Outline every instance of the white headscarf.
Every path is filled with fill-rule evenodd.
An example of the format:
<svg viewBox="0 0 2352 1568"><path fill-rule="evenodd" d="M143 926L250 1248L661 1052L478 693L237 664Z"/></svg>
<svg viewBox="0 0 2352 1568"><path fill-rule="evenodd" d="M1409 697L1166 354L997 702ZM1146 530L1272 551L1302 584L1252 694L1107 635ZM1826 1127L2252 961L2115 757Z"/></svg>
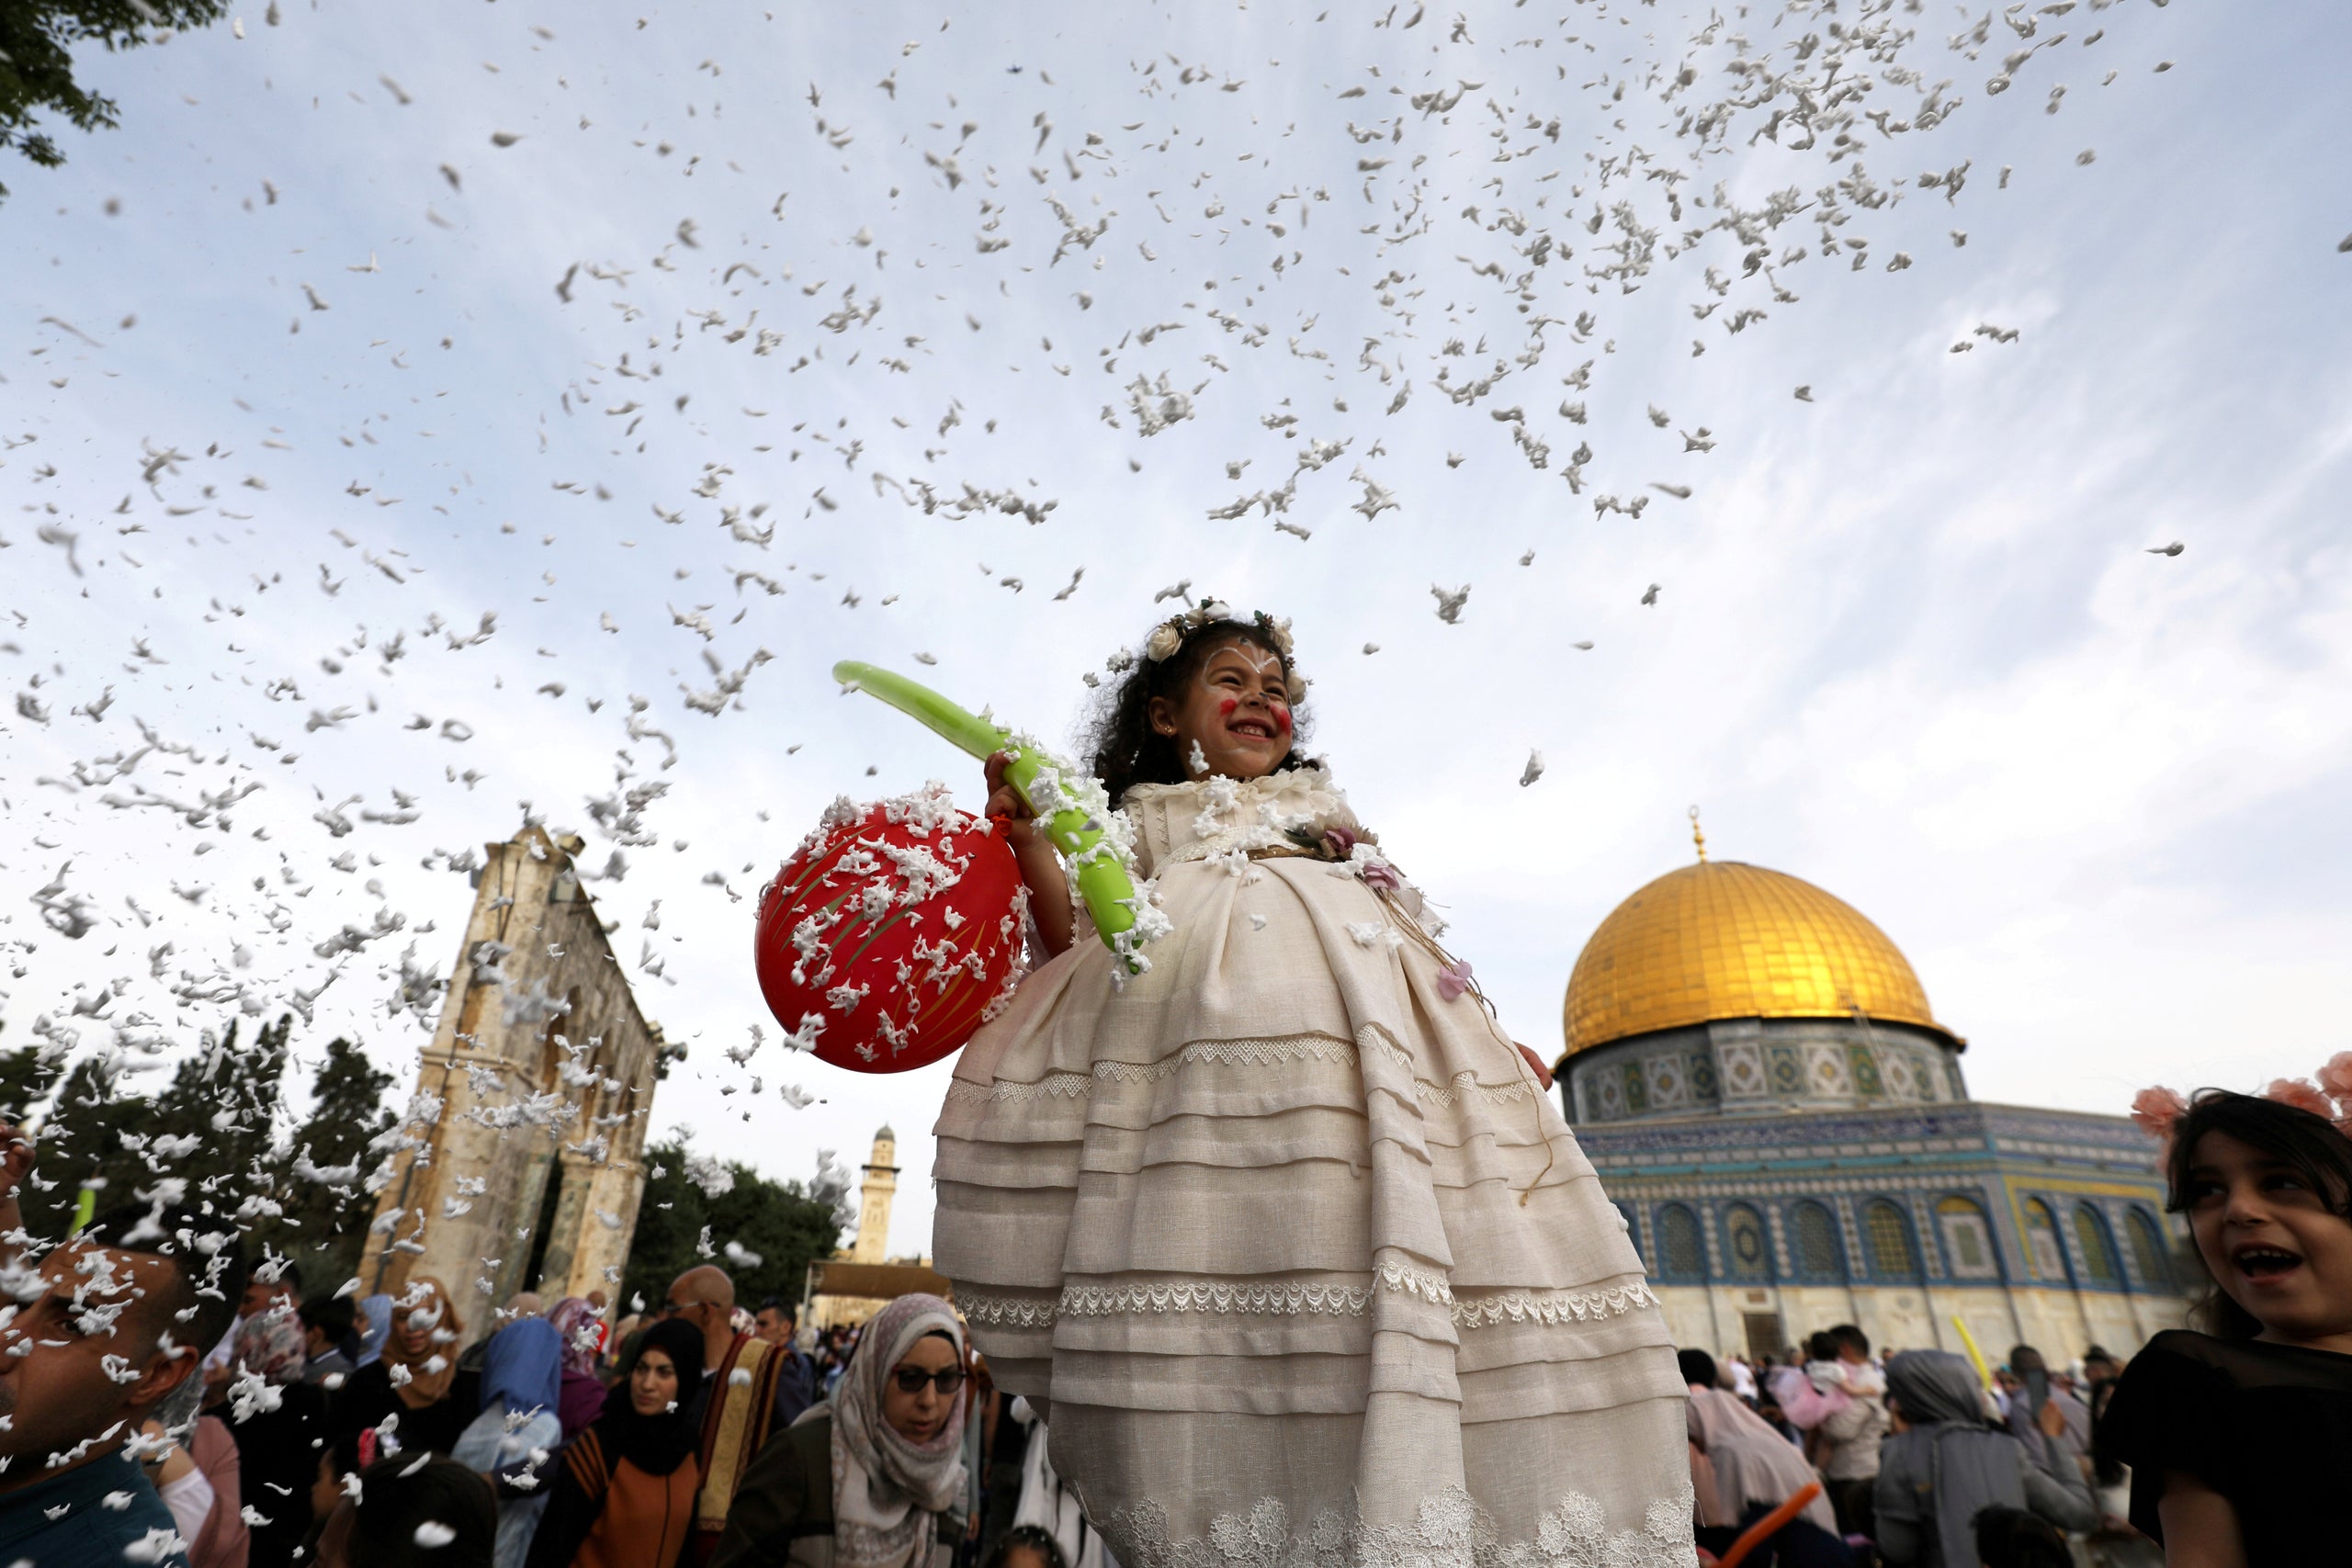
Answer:
<svg viewBox="0 0 2352 1568"><path fill-rule="evenodd" d="M832 1396L831 1461L835 1528L834 1556L838 1568L911 1568L926 1557L935 1517L961 1495L964 1484L962 1444L965 1403L960 1392L942 1430L925 1444L913 1444L889 1427L883 1415L884 1392L900 1360L919 1339L934 1331L945 1335L963 1358L963 1330L949 1303L936 1296L917 1293L898 1297L866 1325L859 1347Z"/></svg>

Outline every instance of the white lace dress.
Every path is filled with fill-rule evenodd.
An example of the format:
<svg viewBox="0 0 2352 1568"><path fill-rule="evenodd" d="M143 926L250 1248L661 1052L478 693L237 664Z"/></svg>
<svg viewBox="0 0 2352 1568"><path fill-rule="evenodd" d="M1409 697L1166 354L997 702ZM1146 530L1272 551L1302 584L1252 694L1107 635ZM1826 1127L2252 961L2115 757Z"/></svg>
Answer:
<svg viewBox="0 0 2352 1568"><path fill-rule="evenodd" d="M1471 994L1447 997L1442 963L1404 929L1411 893L1385 903L1353 863L1250 856L1355 820L1326 773L1303 768L1257 782L1137 786L1124 803L1176 932L1150 947L1151 972L1114 987L1110 953L1088 933L1025 980L1010 1008L965 1047L936 1128L936 1258L1000 1385L1035 1403L1049 1424L1051 1456L1125 1568L1592 1565L1687 1568L1694 1561L1682 1382L1639 1259L1560 1115Z"/></svg>

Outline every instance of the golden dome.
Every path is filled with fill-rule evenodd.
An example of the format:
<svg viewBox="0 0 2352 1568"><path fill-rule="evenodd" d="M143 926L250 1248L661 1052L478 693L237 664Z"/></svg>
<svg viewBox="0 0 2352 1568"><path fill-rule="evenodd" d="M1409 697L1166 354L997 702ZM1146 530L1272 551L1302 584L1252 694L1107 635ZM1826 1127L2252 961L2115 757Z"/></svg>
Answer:
<svg viewBox="0 0 2352 1568"><path fill-rule="evenodd" d="M1923 987L1903 953L1874 925L1852 907L1799 878L1747 863L1702 861L1657 878L1623 901L1600 923L1575 964L1564 1006L1566 1054L1652 1031L1739 1018L1854 1017L1917 1025L1959 1041L1933 1019Z"/></svg>

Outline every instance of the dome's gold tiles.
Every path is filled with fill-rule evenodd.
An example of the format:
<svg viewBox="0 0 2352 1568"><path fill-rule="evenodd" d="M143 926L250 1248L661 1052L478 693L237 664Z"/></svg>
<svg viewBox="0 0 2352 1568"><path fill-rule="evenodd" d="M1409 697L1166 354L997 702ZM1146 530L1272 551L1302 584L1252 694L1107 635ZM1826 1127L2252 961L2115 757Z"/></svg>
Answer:
<svg viewBox="0 0 2352 1568"><path fill-rule="evenodd" d="M1938 1029L1923 989L1906 959L1884 934L1850 906L1796 877L1740 863L1702 862L1659 877L1625 900L1600 925L1574 966L1564 1014L1569 1053L1626 1036L1723 1019L1751 1017L1850 1017L1858 1010L1871 1018Z"/></svg>

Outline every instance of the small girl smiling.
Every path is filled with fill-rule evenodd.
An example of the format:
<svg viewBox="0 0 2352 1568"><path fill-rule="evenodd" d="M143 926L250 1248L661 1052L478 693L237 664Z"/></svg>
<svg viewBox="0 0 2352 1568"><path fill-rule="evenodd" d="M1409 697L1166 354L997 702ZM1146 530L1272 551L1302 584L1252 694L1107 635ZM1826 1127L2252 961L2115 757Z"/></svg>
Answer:
<svg viewBox="0 0 2352 1568"><path fill-rule="evenodd" d="M1544 1562L1684 1568L1694 1560L1682 1387L1658 1309L1622 1223L1545 1092L1546 1074L1494 1025L1464 965L1440 949L1419 897L1357 818L1326 766L1299 757L1304 692L1285 623L1207 603L1163 624L1118 658L1091 747L1094 775L1128 819L1135 853L1173 928L1131 979L1100 942L1080 940L1064 869L991 759L989 815L1007 818L1048 959L964 1050L937 1126L935 1252L1001 1387L1026 1396L1046 1419L1052 1460L1122 1562L1160 1564Z"/></svg>
<svg viewBox="0 0 2352 1568"><path fill-rule="evenodd" d="M2281 1083L2262 1098L2206 1089L2186 1104L2160 1090L2141 1096L2140 1118L2170 1136L2165 1159L2173 1209L2187 1213L2198 1254L2215 1288L2205 1310L2209 1333L2159 1333L2130 1363L2102 1424L2103 1445L2132 1469L2132 1522L2163 1543L2175 1568L2338 1561L2346 1550L2338 1491L2352 1461L2352 1145L2341 1110L2311 1084Z"/></svg>

